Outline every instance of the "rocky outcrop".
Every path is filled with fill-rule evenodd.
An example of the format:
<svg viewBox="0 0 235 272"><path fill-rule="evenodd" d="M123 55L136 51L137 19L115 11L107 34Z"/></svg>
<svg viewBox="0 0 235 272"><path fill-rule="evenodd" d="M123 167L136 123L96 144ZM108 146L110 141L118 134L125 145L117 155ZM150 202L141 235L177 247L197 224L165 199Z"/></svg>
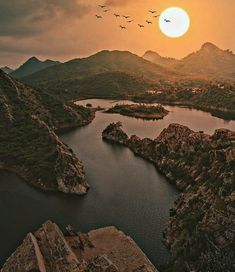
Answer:
<svg viewBox="0 0 235 272"><path fill-rule="evenodd" d="M0 111L1 115L0 124L0 141L1 145L0 152L0 169L11 171L17 174L30 184L44 190L57 191L74 194L85 194L89 187L86 182L82 163L76 156L71 149L60 140L56 134L57 130L88 124L94 116L94 112L83 107L66 105L45 93L38 92L14 79L0 71Z"/></svg>
<svg viewBox="0 0 235 272"><path fill-rule="evenodd" d="M125 234L113 227L109 227L92 231L87 234L78 233L70 226L67 227L67 233L64 235L58 227L58 226L50 221L47 221L42 227L33 234L28 234L22 244L11 256L6 262L0 272L8 272L12 271L17 272L27 271L50 272L66 271L71 272L98 272L122 272L126 271L131 272L157 272L156 268L152 265L148 259L131 238L127 237Z"/></svg>
<svg viewBox="0 0 235 272"><path fill-rule="evenodd" d="M135 154L144 158L152 162L157 168L161 172L182 191L182 193L171 211L171 216L170 221L164 235L166 244L171 250L173 261L173 265L182 265L182 267L197 271L234 271L235 241L235 132L223 129L216 130L212 136L199 132L195 132L184 126L176 124L172 124L166 129L154 140L148 139L141 139L136 136L129 137L122 129L120 123L109 125L103 132L103 139L124 145L130 148Z"/></svg>

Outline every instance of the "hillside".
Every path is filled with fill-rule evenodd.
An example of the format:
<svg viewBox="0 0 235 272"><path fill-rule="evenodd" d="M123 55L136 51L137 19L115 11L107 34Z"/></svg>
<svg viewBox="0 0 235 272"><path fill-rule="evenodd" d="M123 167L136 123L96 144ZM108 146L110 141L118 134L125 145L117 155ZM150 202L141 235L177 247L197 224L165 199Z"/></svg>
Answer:
<svg viewBox="0 0 235 272"><path fill-rule="evenodd" d="M190 54L184 58L180 60L170 58L166 58L161 56L156 52L148 51L144 54L143 58L148 60L154 63L171 69L175 71L179 71L182 73L190 74L193 76L204 77L211 80L212 79L224 81L227 80L235 81L235 55L229 50L223 50L211 43L205 43L198 51Z"/></svg>
<svg viewBox="0 0 235 272"><path fill-rule="evenodd" d="M57 61L48 60L44 61L40 61L39 59L35 57L32 57L29 59L24 63L17 69L15 71L11 72L11 76L15 78L21 78L29 75L44 69L55 65L61 63Z"/></svg>
<svg viewBox="0 0 235 272"><path fill-rule="evenodd" d="M80 194L86 193L88 186L86 183L82 164L71 150L63 143L59 139L55 133L56 130L64 129L81 125L88 123L93 119L90 110L70 104L65 104L45 93L39 93L32 89L13 79L8 75L0 71L0 110L1 114L0 125L1 132L0 137L1 146L0 153L0 169L9 170L16 173L25 179L28 183L44 190L49 190Z"/></svg>
<svg viewBox="0 0 235 272"><path fill-rule="evenodd" d="M116 89L127 89L128 84L133 86L133 81L151 82L156 82L160 80L172 81L178 78L184 79L186 77L182 74L152 63L140 57L129 52L117 51L103 51L89 57L81 59L75 59L65 63L51 67L23 78L23 81L35 87L45 89L53 89L59 92L63 92L65 89L69 92L74 89L80 90L79 87L81 85L86 88L85 92L89 92L94 96L100 92L99 86L95 87L93 83L97 78L100 83L105 77L110 82L112 81L116 83L109 87L110 91L112 86L116 84ZM79 85L77 80L82 80ZM104 81L103 83L108 87L108 85ZM80 87L82 92L84 92L83 88ZM89 83L91 80L91 86Z"/></svg>
<svg viewBox="0 0 235 272"><path fill-rule="evenodd" d="M172 67L178 63L180 61L178 60L173 58L169 58L160 56L157 52L151 51L147 51L143 56L143 58L156 64L166 67Z"/></svg>
<svg viewBox="0 0 235 272"><path fill-rule="evenodd" d="M9 74L13 72L14 70L9 67L5 66L6 67L1 67L0 70L1 70L7 74Z"/></svg>
<svg viewBox="0 0 235 272"><path fill-rule="evenodd" d="M223 80L228 79L235 80L234 71L235 73L235 55L231 51L227 50L223 50L211 43L205 43L200 50L187 56L174 66L174 68L183 72L191 73L196 74L203 74L209 77L209 78L213 78L219 80Z"/></svg>

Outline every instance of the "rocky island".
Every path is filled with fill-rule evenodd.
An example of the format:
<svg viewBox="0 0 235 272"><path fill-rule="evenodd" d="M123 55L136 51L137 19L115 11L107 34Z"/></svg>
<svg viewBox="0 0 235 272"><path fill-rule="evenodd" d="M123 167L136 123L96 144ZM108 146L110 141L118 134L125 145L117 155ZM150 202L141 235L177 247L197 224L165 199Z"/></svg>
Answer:
<svg viewBox="0 0 235 272"><path fill-rule="evenodd" d="M169 113L164 107L160 105L154 106L155 105L139 104L132 104L128 105L122 104L123 105L117 104L115 106L105 111L107 113L118 113L122 115L129 116L137 118L146 119L151 120L162 119Z"/></svg>
<svg viewBox="0 0 235 272"><path fill-rule="evenodd" d="M87 124L93 119L94 115L93 111L88 109L58 100L45 92L37 91L13 79L8 75L0 70L0 111L1 115L0 124L0 140L1 144L0 155L0 169L14 172L30 184L40 189L75 194L85 194L89 187L86 181L82 164L70 148L61 141L56 134L56 131L60 131L66 129Z"/></svg>
<svg viewBox="0 0 235 272"><path fill-rule="evenodd" d="M122 130L121 123L111 123L103 132L103 139L111 142L120 144L128 147L137 155L152 162L161 173L162 173L182 191L182 193L176 202L174 207L170 212L171 215L169 223L164 234L165 242L170 249L172 256L172 260L169 266L165 271L234 271L235 265L234 261L235 259L235 132L224 129L217 129L213 135L208 135L201 132L195 132L184 126L176 124L172 124L167 128L154 140L146 138L142 139L134 135L130 137Z"/></svg>
<svg viewBox="0 0 235 272"><path fill-rule="evenodd" d="M91 231L88 234L77 232L69 225L64 235L58 226L50 221L46 221L35 233L29 233L23 242L12 255L8 259L1 270L1 272L8 272L12 271L17 272L27 271L50 272L66 271L71 272L98 272L96 271L105 272L157 272L157 270L151 263L145 255L133 240L122 232L113 227L108 227Z"/></svg>

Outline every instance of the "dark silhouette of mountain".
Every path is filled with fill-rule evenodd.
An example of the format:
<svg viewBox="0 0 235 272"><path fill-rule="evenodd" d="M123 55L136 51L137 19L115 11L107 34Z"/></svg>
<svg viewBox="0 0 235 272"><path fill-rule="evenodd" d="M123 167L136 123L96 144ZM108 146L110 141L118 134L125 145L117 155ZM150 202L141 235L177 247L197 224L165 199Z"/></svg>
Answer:
<svg viewBox="0 0 235 272"><path fill-rule="evenodd" d="M171 67L175 65L179 62L179 60L172 58L163 57L159 54L156 52L148 50L143 56L143 58L156 64L166 67Z"/></svg>
<svg viewBox="0 0 235 272"><path fill-rule="evenodd" d="M9 74L13 72L14 70L9 67L5 66L6 67L1 67L0 70L1 70L7 74Z"/></svg>
<svg viewBox="0 0 235 272"><path fill-rule="evenodd" d="M36 57L32 57L29 59L17 69L11 73L11 76L15 78L21 78L29 75L44 69L55 65L60 63L61 62L51 60L41 61L37 58Z"/></svg>

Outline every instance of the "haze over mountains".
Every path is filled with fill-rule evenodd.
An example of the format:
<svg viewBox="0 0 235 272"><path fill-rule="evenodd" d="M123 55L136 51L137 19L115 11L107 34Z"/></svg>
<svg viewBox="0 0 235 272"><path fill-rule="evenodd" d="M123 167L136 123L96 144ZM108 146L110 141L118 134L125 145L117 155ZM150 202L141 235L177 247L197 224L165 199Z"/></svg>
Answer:
<svg viewBox="0 0 235 272"><path fill-rule="evenodd" d="M219 48L215 45L211 43L206 43L196 52L192 53L184 58L180 60L168 58L161 57L158 53L152 51L148 51L144 54L143 58L166 67L185 73L199 76L202 75L206 76L208 79L227 80L235 80L235 55L229 50L223 50Z"/></svg>

